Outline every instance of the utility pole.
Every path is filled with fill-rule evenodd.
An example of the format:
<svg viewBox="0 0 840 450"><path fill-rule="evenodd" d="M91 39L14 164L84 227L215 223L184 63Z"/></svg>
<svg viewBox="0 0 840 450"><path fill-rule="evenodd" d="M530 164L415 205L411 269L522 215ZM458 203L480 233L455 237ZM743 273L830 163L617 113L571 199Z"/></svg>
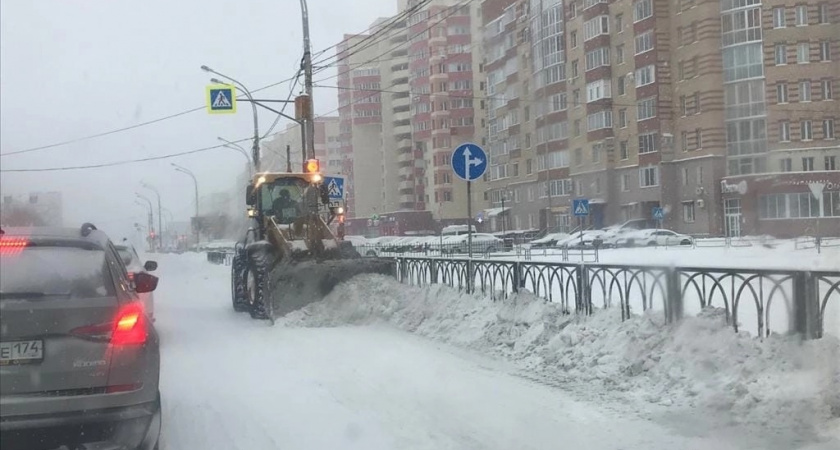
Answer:
<svg viewBox="0 0 840 450"><path fill-rule="evenodd" d="M300 0L302 14L303 36L304 54L303 58L304 80L304 90L305 94L308 98L304 112L305 141L303 162L307 159L306 155L308 152L309 158L315 158L314 134L315 134L314 117L312 60L308 8L306 0Z"/></svg>
<svg viewBox="0 0 840 450"><path fill-rule="evenodd" d="M142 186L152 191L156 194L157 198L158 210L158 240L159 246L162 251L163 248L163 238L162 234L163 230L162 207L161 202L161 197L159 191L155 188L147 183L143 182Z"/></svg>

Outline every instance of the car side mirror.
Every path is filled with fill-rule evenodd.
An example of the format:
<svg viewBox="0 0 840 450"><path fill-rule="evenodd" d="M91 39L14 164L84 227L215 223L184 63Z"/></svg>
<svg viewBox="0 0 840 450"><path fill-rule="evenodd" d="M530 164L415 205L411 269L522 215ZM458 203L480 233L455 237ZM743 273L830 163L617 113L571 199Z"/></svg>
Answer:
<svg viewBox="0 0 840 450"><path fill-rule="evenodd" d="M150 261L146 261L144 265L144 269L149 272L154 271L158 268L158 264L156 261L148 260Z"/></svg>
<svg viewBox="0 0 840 450"><path fill-rule="evenodd" d="M139 272L134 275L135 291L138 293L146 293L151 292L155 290L158 284L159 278L152 275L144 272Z"/></svg>

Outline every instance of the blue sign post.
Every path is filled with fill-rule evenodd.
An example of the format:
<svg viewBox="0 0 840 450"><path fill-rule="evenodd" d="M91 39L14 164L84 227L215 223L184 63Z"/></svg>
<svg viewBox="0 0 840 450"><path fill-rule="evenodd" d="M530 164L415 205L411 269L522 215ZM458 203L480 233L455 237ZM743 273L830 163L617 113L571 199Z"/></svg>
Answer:
<svg viewBox="0 0 840 450"><path fill-rule="evenodd" d="M583 218L590 214L590 205L588 199L573 199L573 212L574 216L578 217L579 221L579 228L581 248L581 252L583 252Z"/></svg>
<svg viewBox="0 0 840 450"><path fill-rule="evenodd" d="M468 257L472 259L472 213L471 182L483 176L487 169L488 163L487 153L479 145L472 143L465 143L460 145L453 151L451 163L453 170L457 176L467 182L467 209L468 229ZM471 283L468 283L468 292L472 292L472 288Z"/></svg>

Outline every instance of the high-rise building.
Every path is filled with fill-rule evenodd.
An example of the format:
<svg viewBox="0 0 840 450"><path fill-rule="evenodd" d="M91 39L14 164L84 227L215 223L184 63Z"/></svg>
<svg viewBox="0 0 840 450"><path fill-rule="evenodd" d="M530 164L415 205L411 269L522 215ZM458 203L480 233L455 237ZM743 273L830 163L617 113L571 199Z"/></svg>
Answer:
<svg viewBox="0 0 840 450"><path fill-rule="evenodd" d="M422 5L408 17L409 48L408 55L413 151L405 156L402 163L410 168L409 158L414 157L414 167L425 167L423 186L424 197L421 205L430 210L441 226L466 222L466 183L455 178L450 167L452 151L460 144L476 140L476 128L480 129L482 115L480 107L474 100L481 95L483 79L481 72L481 45L472 45L481 35L480 5L467 1L445 0L410 0L407 8ZM476 211L481 203L481 183L474 183L473 196ZM415 170L415 178L420 174Z"/></svg>
<svg viewBox="0 0 840 450"><path fill-rule="evenodd" d="M666 211L664 226L684 232L736 235L759 232L780 235L825 234L829 228L840 229L840 150L834 133L840 110L834 98L840 72L840 3L823 0L803 1L791 6L780 0L577 0L485 0L482 5L487 86L487 138L492 157L488 215L512 216L500 223L509 228L524 228L538 212L540 228L570 229L578 226L569 209L572 198L589 198L591 213L579 225L600 227L635 218L651 219L654 207ZM527 17L527 33L518 24ZM495 232L503 228L491 221Z"/></svg>
<svg viewBox="0 0 840 450"><path fill-rule="evenodd" d="M284 130L273 135L271 139L262 142L261 166L263 171L287 171L287 145L291 170L298 172L303 170L303 144L301 127L296 123L290 123ZM315 137L314 141L315 155L322 163L324 169L331 173L339 174L342 170L338 148L339 138L339 118L335 116L324 116L315 118Z"/></svg>

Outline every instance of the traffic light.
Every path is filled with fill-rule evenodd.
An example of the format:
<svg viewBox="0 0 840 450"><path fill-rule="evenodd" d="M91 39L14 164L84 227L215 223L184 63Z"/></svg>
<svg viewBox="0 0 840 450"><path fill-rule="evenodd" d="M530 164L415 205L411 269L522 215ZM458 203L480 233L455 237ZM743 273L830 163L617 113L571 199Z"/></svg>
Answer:
<svg viewBox="0 0 840 450"><path fill-rule="evenodd" d="M304 164L304 169L306 173L316 173L320 172L320 165L319 160L315 159L308 159Z"/></svg>

